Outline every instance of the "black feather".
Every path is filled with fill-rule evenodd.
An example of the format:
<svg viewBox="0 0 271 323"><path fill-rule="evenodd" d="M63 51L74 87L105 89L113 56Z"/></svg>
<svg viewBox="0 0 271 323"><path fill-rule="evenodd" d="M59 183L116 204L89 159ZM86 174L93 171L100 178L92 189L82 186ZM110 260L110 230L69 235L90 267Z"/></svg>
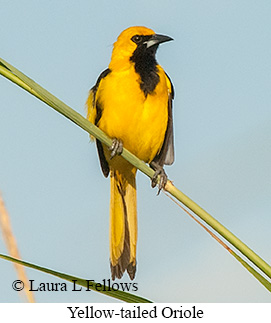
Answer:
<svg viewBox="0 0 271 323"><path fill-rule="evenodd" d="M98 103L100 102L96 102L96 94L100 83L102 79L106 77L111 71L110 69L105 69L100 75L97 80L96 84L92 87L91 91L93 92L93 103L92 101L93 107L96 103L96 110L95 125L98 125L98 123L102 115L102 106ZM105 177L108 177L109 173L109 166L104 154L104 152L102 144L99 140L96 140L96 144L98 152L100 163L102 170L103 173Z"/></svg>

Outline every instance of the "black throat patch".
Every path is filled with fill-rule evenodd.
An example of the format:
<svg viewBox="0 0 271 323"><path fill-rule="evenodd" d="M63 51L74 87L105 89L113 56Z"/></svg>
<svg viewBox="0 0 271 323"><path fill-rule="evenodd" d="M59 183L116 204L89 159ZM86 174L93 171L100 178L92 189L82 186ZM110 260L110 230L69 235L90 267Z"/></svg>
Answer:
<svg viewBox="0 0 271 323"><path fill-rule="evenodd" d="M140 44L134 52L130 59L131 61L135 63L135 70L140 76L141 80L140 87L146 96L154 91L158 83L160 78L158 73L157 62L155 58L155 54L158 47L158 45L154 45L147 49L146 46Z"/></svg>

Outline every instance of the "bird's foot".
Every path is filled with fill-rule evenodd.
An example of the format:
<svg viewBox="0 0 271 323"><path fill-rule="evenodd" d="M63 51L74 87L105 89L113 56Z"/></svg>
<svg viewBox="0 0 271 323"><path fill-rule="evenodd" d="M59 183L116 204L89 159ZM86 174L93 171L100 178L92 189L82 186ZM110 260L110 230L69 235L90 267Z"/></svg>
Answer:
<svg viewBox="0 0 271 323"><path fill-rule="evenodd" d="M160 191L165 188L168 178L162 166L154 162L153 161L150 165L155 171L155 173L151 180L151 185L153 189L157 184L158 186L158 191L157 195L159 195Z"/></svg>
<svg viewBox="0 0 271 323"><path fill-rule="evenodd" d="M109 148L110 153L111 151L110 157L111 159L117 155L120 155L122 153L123 149L123 145L122 141L115 138L112 140L112 144Z"/></svg>

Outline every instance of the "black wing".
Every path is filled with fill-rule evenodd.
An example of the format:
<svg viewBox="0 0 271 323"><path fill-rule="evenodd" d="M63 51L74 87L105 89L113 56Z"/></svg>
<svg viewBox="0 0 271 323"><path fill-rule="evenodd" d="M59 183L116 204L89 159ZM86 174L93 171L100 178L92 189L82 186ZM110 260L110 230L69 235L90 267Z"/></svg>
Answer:
<svg viewBox="0 0 271 323"><path fill-rule="evenodd" d="M166 74L170 82L171 86L171 93L169 94L168 105L168 122L164 140L162 147L160 151L155 157L152 162L159 165L160 166L169 165L173 164L174 160L174 146L173 125L173 116L172 109L173 111L173 106L172 102L174 98L174 90L173 85L168 75Z"/></svg>
<svg viewBox="0 0 271 323"><path fill-rule="evenodd" d="M99 103L100 102L96 102L96 94L101 80L107 76L111 71L110 69L105 69L100 75L96 83L92 89L91 90L93 94L93 105L96 104L96 111L95 125L98 125L98 123L102 115L102 109ZM102 144L97 138L96 140L96 144L99 158L102 171L105 177L108 177L109 171L109 166L104 154L104 152Z"/></svg>

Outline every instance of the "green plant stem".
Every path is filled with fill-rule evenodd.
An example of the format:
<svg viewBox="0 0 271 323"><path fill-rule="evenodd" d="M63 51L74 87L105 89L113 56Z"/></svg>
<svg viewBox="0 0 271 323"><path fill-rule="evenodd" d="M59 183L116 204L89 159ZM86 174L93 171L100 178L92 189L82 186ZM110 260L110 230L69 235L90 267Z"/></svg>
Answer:
<svg viewBox="0 0 271 323"><path fill-rule="evenodd" d="M167 191L178 200L180 201L192 211L196 214L211 227L229 242L250 260L270 278L271 278L271 267L260 257L225 227L208 213L198 205L194 202L187 196L179 190L171 183L168 182L166 188Z"/></svg>
<svg viewBox="0 0 271 323"><path fill-rule="evenodd" d="M89 280L73 276L63 273L59 272L24 261L6 255L0 254L0 258L31 268L57 277L78 285L85 287L86 290L92 290L106 295L126 302L131 303L151 303L151 301L141 297L122 291L112 289L112 287L108 286L92 281L90 285L88 282Z"/></svg>
<svg viewBox="0 0 271 323"><path fill-rule="evenodd" d="M7 78L44 102L69 119L73 122L108 146L112 144L111 139L106 136L102 131L83 117L32 80L2 59L0 59L0 73ZM214 218L178 189L168 180L165 190L167 191L192 211L228 241L270 278L271 278L271 267L260 257L252 250ZM143 162L124 148L123 151L122 156L146 175L152 178L155 172Z"/></svg>

